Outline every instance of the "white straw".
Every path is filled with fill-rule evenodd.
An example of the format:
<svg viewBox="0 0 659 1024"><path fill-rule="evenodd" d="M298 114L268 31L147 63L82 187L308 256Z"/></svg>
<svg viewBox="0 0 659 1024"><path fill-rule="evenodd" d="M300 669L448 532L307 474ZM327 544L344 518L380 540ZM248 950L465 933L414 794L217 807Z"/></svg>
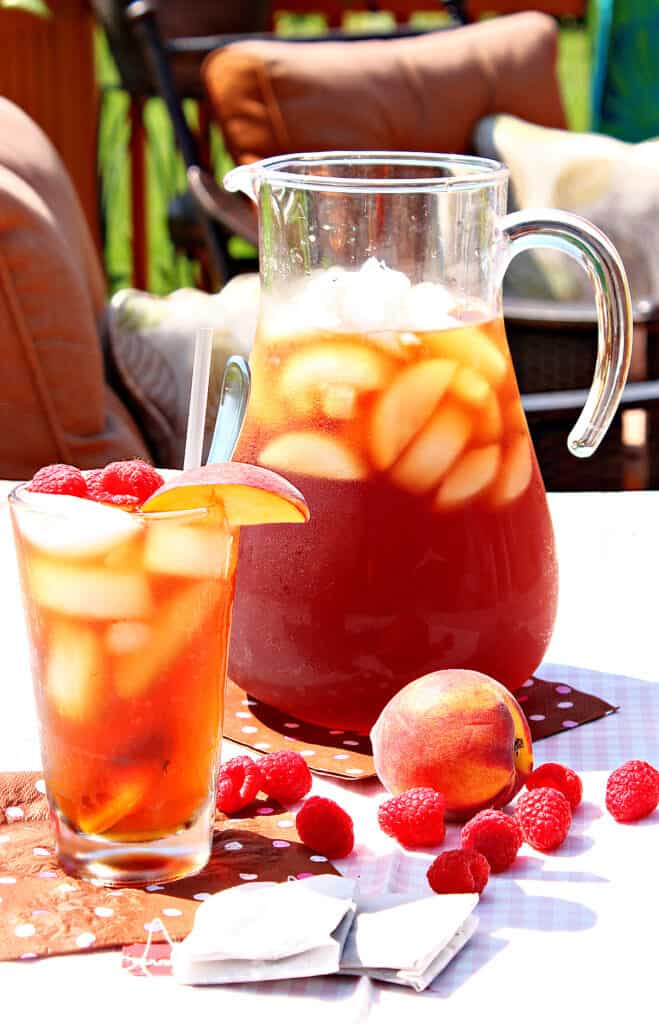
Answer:
<svg viewBox="0 0 659 1024"><path fill-rule="evenodd" d="M196 334L192 378L183 469L193 469L201 466L203 448L213 337L213 328L199 328Z"/></svg>

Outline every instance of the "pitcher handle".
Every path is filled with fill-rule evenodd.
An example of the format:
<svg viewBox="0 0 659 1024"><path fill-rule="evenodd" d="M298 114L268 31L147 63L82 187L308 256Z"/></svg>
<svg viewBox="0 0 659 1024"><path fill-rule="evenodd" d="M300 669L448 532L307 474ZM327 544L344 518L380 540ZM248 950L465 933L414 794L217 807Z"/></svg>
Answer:
<svg viewBox="0 0 659 1024"><path fill-rule="evenodd" d="M568 437L568 449L577 457L588 457L596 450L603 438L617 409L626 381L631 358L633 325L630 291L621 258L613 244L599 229L582 217L562 211L539 209L517 212L502 218L501 226L504 240L502 277L513 258L521 252L534 247L558 249L573 257L587 271L595 290L598 324L598 351L593 381L584 407Z"/></svg>

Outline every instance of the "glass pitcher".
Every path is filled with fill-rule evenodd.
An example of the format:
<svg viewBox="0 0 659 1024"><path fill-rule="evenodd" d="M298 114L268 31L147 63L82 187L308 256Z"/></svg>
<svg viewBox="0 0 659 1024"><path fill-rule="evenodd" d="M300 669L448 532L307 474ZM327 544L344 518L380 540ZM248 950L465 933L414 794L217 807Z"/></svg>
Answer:
<svg viewBox="0 0 659 1024"><path fill-rule="evenodd" d="M540 664L551 636L557 603L557 570L552 527L543 484L521 404L502 319L501 278L514 255L532 246L556 247L572 255L590 274L598 300L599 344L593 387L567 445L576 456L588 456L597 448L615 412L626 379L631 351L630 295L620 260L609 240L582 218L548 209L505 215L509 171L497 162L469 157L407 153L334 152L282 156L234 169L224 179L227 190L242 190L258 202L262 304L251 362L253 389L236 458L281 471L304 492L312 512L305 530L276 526L242 531L229 674L249 694L307 722L366 733L391 695L416 677L440 668L474 668L516 690Z"/></svg>

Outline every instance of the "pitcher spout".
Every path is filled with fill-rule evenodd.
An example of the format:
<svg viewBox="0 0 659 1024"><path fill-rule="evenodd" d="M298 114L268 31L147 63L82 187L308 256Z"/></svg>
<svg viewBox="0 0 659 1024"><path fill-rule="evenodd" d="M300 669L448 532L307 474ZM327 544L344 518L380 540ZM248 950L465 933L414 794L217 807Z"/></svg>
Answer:
<svg viewBox="0 0 659 1024"><path fill-rule="evenodd" d="M249 198L255 202L258 200L258 194L261 177L260 168L260 164L249 164L235 167L224 176L224 188L230 192L234 192L241 191Z"/></svg>

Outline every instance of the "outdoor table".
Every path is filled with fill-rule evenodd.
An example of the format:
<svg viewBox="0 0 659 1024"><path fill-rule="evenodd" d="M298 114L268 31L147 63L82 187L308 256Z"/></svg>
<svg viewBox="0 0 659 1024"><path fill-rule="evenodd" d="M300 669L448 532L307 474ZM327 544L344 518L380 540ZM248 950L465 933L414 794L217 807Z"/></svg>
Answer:
<svg viewBox="0 0 659 1024"><path fill-rule="evenodd" d="M166 977L135 977L121 969L119 951L80 954L0 964L1 1020L14 1020L13 1007L37 1021L40 1009L54 1020L78 1021L273 1020L304 1024L375 1022L579 1021L583 1018L608 1020L643 1009L645 1021L656 1020L659 901L659 812L635 825L616 825L603 807L608 772L631 757L659 763L659 625L655 595L659 579L659 492L550 494L559 555L560 591L558 619L548 655L538 675L591 692L620 706L620 712L536 743L536 762L560 761L579 771L584 783L584 800L565 845L548 856L524 846L512 870L492 877L478 908L480 927L468 945L425 993L365 979L337 977L221 987L187 988ZM0 649L3 653L3 713L0 719L0 770L35 769L40 763L26 642L7 509L0 505ZM425 873L434 853L406 852L377 829L376 810L383 791L375 781L341 783L315 777L313 792L333 796L355 817L357 844L352 856L336 864L341 871L359 879L363 890L427 893ZM458 828L450 826L444 848L458 845ZM226 743L225 758L240 750Z"/></svg>

